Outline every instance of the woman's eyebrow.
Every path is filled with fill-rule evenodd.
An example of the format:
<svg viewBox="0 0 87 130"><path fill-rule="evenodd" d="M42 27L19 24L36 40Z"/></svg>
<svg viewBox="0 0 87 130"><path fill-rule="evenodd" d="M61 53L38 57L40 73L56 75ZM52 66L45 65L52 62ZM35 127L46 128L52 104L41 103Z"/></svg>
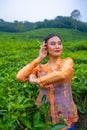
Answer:
<svg viewBox="0 0 87 130"><path fill-rule="evenodd" d="M51 41L51 44L53 42L57 43L62 42L61 40L59 41L55 42L57 41Z"/></svg>

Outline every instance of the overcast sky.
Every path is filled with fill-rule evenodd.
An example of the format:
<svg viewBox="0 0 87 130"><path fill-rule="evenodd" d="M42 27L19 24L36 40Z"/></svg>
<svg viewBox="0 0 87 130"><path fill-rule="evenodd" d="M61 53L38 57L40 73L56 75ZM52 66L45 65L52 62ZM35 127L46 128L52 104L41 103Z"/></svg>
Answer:
<svg viewBox="0 0 87 130"><path fill-rule="evenodd" d="M12 22L16 20L21 21L27 21L31 22L42 21L45 19L53 19L57 16L70 16L71 12L75 9L78 9L80 12L82 17L81 18L82 21L87 22L87 0L0 0L0 18L6 21L12 21Z"/></svg>

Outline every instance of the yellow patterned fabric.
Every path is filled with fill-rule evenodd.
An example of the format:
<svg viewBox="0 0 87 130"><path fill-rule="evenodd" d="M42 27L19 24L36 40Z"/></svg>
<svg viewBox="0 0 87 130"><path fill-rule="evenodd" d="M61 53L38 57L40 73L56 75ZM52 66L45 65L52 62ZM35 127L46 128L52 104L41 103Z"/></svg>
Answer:
<svg viewBox="0 0 87 130"><path fill-rule="evenodd" d="M70 58L63 59L59 58L58 59L56 62L55 67L49 67L48 63L46 64L40 65L36 65L39 63L29 63L32 64L27 67L22 68L25 69L22 71L26 71L25 75L22 79L22 73L20 73L21 81L26 81L27 77L28 79L29 74L34 74L37 78L38 83L40 87L40 91L37 99L36 100L36 105L41 105L41 100L44 94L45 95L47 96L47 102L50 102L50 115L52 118L53 125L54 124L58 122L61 122L61 118L63 117L66 123L70 126L72 123L77 122L78 118L77 109L74 103L72 96L71 82L74 70L74 63L72 59ZM24 78L25 76L25 80Z"/></svg>

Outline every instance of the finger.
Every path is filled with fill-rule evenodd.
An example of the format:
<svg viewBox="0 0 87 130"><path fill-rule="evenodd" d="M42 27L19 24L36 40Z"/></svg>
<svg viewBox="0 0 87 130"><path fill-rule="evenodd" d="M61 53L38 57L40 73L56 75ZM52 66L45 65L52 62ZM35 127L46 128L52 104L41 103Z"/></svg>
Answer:
<svg viewBox="0 0 87 130"><path fill-rule="evenodd" d="M42 48L48 48L46 46L42 46Z"/></svg>
<svg viewBox="0 0 87 130"><path fill-rule="evenodd" d="M42 44L41 49L46 49L47 48L44 44L43 46Z"/></svg>
<svg viewBox="0 0 87 130"><path fill-rule="evenodd" d="M47 51L47 48L46 47L42 47L41 50L41 51L45 52L43 51Z"/></svg>
<svg viewBox="0 0 87 130"><path fill-rule="evenodd" d="M43 44L39 46L41 47L41 48L45 46L45 44Z"/></svg>
<svg viewBox="0 0 87 130"><path fill-rule="evenodd" d="M43 46L45 43L45 41L43 41Z"/></svg>

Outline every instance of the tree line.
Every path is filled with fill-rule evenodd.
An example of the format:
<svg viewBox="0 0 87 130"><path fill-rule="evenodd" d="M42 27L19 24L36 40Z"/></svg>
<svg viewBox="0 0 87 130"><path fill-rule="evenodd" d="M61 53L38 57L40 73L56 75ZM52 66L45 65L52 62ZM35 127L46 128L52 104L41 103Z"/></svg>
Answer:
<svg viewBox="0 0 87 130"><path fill-rule="evenodd" d="M43 20L45 21L40 22L42 21L34 22L35 23L27 21L22 22L24 21L19 21L15 20L14 22L9 22L5 21L2 19L0 19L0 31L7 32L23 32L32 30L36 29L45 28L66 28L75 29L83 32L87 32L87 23L80 21L80 17L81 15L79 10L74 10L73 12L72 10L71 16L66 17L64 16L56 16L56 18L50 20L46 19Z"/></svg>

